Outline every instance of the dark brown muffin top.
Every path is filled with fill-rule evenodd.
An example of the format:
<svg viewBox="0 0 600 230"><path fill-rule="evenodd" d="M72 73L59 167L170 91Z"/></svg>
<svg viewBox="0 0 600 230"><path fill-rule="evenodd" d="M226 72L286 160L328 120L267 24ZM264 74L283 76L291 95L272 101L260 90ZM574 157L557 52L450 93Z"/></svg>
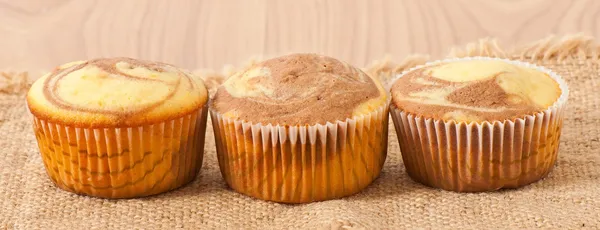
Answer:
<svg viewBox="0 0 600 230"><path fill-rule="evenodd" d="M343 121L354 116L370 113L375 109L385 104L386 100L386 94L379 82L355 67L330 57L313 54L293 54L267 60L256 64L231 76L218 88L210 107L225 116L255 123L289 125L307 125L322 124L339 120Z"/></svg>

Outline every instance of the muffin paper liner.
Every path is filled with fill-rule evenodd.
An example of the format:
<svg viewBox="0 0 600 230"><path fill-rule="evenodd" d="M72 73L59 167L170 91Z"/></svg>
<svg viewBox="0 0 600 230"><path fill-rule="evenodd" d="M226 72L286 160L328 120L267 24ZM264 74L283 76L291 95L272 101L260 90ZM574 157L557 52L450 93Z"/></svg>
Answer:
<svg viewBox="0 0 600 230"><path fill-rule="evenodd" d="M498 60L525 67L533 68L546 73L558 83L562 94L554 104L544 111L512 120L485 122L464 122L446 121L416 116L391 105L390 112L396 129L404 163L408 175L416 181L429 186L455 191L464 192L490 191L502 188L516 188L539 180L549 173L556 162L560 136L569 90L563 79L555 73L545 68L522 62L494 58L474 57L473 58L451 59L428 63L404 72L398 78L415 69L443 63L472 60Z"/></svg>
<svg viewBox="0 0 600 230"><path fill-rule="evenodd" d="M265 125L229 118L211 109L211 119L213 123L218 160L221 172L228 185L238 192L260 199L286 203L301 203L332 199L350 195L358 192L369 185L380 173L387 155L388 121L388 102L368 114L349 119L310 126L299 126Z"/></svg>
<svg viewBox="0 0 600 230"><path fill-rule="evenodd" d="M34 117L34 129L46 171L53 182L62 189L76 193L105 198L126 198L146 196L160 193L177 188L189 182L195 178L202 164L207 114L207 108L205 106L180 118L158 123L134 127L110 128L81 128L53 123Z"/></svg>

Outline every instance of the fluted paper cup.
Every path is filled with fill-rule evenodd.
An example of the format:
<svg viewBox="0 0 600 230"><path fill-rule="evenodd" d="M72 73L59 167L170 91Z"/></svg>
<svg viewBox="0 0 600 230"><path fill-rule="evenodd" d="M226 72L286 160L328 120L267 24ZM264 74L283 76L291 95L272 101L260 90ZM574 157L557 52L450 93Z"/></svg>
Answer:
<svg viewBox="0 0 600 230"><path fill-rule="evenodd" d="M556 162L560 136L569 90L563 79L551 70L528 63L494 58L474 57L469 58L442 60L416 67L403 73L399 77L415 69L443 63L470 60L499 60L520 66L536 69L547 74L558 83L562 93L556 102L544 111L512 120L475 122L468 123L425 118L406 112L394 105L390 105L390 111L396 130L406 171L410 177L416 181L429 186L453 191L466 192L493 191L502 188L517 188L540 180L550 172Z"/></svg>
<svg viewBox="0 0 600 230"><path fill-rule="evenodd" d="M207 108L205 106L195 111L176 119L158 123L134 127L108 128L84 128L52 123L34 116L34 129L44 164L47 172L52 181L59 187L70 192L105 198L124 198L139 197L157 194L177 188L189 182L195 178L202 164L207 114Z"/></svg>
<svg viewBox="0 0 600 230"><path fill-rule="evenodd" d="M227 117L211 109L211 118L213 126L220 170L228 185L236 191L260 199L286 203L302 203L332 199L354 194L366 187L379 175L387 155L388 119L388 102L368 114L341 121L329 122L323 125L319 124L310 126L285 126L247 122Z"/></svg>

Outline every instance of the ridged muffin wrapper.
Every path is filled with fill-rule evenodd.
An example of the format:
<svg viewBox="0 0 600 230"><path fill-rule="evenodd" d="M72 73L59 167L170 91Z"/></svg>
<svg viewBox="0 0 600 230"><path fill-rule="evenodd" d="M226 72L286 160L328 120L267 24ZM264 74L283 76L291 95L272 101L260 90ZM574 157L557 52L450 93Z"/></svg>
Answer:
<svg viewBox="0 0 600 230"><path fill-rule="evenodd" d="M126 198L139 197L157 194L177 188L193 180L196 176L202 164L207 114L207 108L205 106L181 117L163 122L132 127L110 128L81 128L49 122L34 116L34 129L44 164L47 172L53 182L62 189L76 193L105 198Z"/></svg>
<svg viewBox="0 0 600 230"><path fill-rule="evenodd" d="M562 93L556 102L546 110L514 120L475 122L466 123L425 118L403 111L392 104L389 109L396 129L404 163L408 175L416 181L426 185L452 191L467 192L490 191L502 188L517 188L539 180L548 174L556 162L560 136L569 92L567 85L560 76L546 68L527 63L494 58L474 57L473 58L451 59L433 62L405 71L398 78L413 70L442 63L473 60L498 60L525 67L536 69L547 74L558 83Z"/></svg>
<svg viewBox="0 0 600 230"><path fill-rule="evenodd" d="M211 119L213 123L218 160L222 175L230 187L239 192L260 199L286 203L302 203L332 199L355 194L369 185L380 173L387 155L388 121L389 100L371 113L342 121L328 122L324 125L300 126L262 125L226 117L211 109Z"/></svg>

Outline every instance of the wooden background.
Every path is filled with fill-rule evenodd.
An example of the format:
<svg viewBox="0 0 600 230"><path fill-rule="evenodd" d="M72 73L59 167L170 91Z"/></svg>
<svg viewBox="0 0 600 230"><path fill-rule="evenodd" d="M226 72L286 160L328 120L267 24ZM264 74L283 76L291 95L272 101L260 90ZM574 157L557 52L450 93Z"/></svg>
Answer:
<svg viewBox="0 0 600 230"><path fill-rule="evenodd" d="M238 64L252 56L269 56L293 52L316 52L336 57L361 66L389 53L397 60L413 53L429 54L433 57L442 57L453 45L461 45L483 37L497 37L502 45L510 47L546 37L550 34L558 35L581 32L598 37L600 30L600 1L594 0L201 0L18 0L0 0L0 69L25 70L44 70L65 62L97 57L124 56L162 61L188 68L220 68L225 64Z"/></svg>

